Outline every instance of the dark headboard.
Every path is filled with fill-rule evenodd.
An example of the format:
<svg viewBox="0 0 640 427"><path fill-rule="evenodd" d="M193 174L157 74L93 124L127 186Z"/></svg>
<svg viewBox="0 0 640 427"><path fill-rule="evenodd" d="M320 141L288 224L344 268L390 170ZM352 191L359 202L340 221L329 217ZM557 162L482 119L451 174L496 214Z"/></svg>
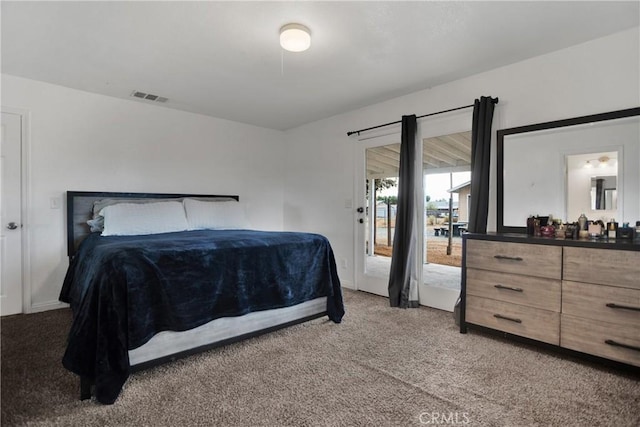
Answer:
<svg viewBox="0 0 640 427"><path fill-rule="evenodd" d="M67 191L67 234L68 256L72 258L83 239L90 234L90 230L87 221L93 217L93 205L95 201L103 199L141 199L145 198L154 199L165 199L190 197L202 199L217 199L221 198L239 200L239 195L213 195L191 194L149 193L96 192L82 191Z"/></svg>

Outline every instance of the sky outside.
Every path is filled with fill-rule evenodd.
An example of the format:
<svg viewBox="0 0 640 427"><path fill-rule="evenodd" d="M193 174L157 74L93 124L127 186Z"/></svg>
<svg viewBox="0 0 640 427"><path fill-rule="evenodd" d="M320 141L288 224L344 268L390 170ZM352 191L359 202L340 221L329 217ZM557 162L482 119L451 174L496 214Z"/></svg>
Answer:
<svg viewBox="0 0 640 427"><path fill-rule="evenodd" d="M444 199L448 200L450 195L447 190L466 182L470 181L471 174L469 170L466 172L456 172L452 174L452 186L450 183L450 173L438 174L433 174L425 175L424 187L426 195L430 195L430 200L439 200ZM397 186L380 192L380 196L397 195ZM454 193L454 200L457 200L457 193Z"/></svg>

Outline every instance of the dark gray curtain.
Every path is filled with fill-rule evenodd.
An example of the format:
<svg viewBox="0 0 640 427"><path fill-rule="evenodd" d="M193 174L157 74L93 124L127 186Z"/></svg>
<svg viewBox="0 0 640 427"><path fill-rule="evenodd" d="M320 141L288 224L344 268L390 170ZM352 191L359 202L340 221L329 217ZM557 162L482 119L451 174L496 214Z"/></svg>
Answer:
<svg viewBox="0 0 640 427"><path fill-rule="evenodd" d="M415 257L417 248L415 236L419 231L415 229L417 209L414 196L417 183L415 179L416 172L415 167L415 162L417 147L417 122L416 115L402 116L402 132L400 154L396 221L393 245L391 267L388 286L390 306L403 308L418 307L417 292L412 292L412 287L416 287L417 283L412 283L412 271L415 264Z"/></svg>
<svg viewBox="0 0 640 427"><path fill-rule="evenodd" d="M596 194L595 209L605 209L610 207L606 206L608 207L603 206L604 196L604 188L603 184L605 179L599 178L597 179L596 180Z"/></svg>
<svg viewBox="0 0 640 427"><path fill-rule="evenodd" d="M470 199L468 231L475 233L486 233L487 225L489 198L489 180L491 145L491 132L495 100L490 97L483 97L475 100L474 105L472 129L471 181L471 195Z"/></svg>

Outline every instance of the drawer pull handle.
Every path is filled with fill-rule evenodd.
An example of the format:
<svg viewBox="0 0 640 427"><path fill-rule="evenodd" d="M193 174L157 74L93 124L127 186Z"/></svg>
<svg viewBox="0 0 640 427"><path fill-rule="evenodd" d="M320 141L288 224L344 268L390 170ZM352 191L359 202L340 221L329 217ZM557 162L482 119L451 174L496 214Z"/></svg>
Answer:
<svg viewBox="0 0 640 427"><path fill-rule="evenodd" d="M632 306L622 305L614 303L607 303L606 306L611 308L618 309L623 309L636 311L640 311L640 307L636 307Z"/></svg>
<svg viewBox="0 0 640 427"><path fill-rule="evenodd" d="M519 261L523 261L523 258L519 257L514 257L503 255L494 255L494 258L502 260Z"/></svg>
<svg viewBox="0 0 640 427"><path fill-rule="evenodd" d="M605 343L612 346L620 347L633 350L640 351L640 347L617 342L613 340L608 339L604 341L606 342Z"/></svg>
<svg viewBox="0 0 640 427"><path fill-rule="evenodd" d="M511 287L499 284L494 285L494 288L508 290L516 292L523 292L523 289L521 288Z"/></svg>
<svg viewBox="0 0 640 427"><path fill-rule="evenodd" d="M511 321L517 323L522 323L522 321L521 319L509 317L498 314L494 314L494 317L500 319Z"/></svg>

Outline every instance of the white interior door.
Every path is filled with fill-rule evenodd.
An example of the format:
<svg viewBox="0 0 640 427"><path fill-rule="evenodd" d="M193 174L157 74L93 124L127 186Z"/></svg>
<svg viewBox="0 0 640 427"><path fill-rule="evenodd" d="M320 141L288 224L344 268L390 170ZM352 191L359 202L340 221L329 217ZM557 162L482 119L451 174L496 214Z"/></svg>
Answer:
<svg viewBox="0 0 640 427"><path fill-rule="evenodd" d="M0 315L8 315L23 312L22 250L21 187L21 165L22 117L17 114L2 112L0 136L0 186L1 190L0 201L0 295L1 304Z"/></svg>

